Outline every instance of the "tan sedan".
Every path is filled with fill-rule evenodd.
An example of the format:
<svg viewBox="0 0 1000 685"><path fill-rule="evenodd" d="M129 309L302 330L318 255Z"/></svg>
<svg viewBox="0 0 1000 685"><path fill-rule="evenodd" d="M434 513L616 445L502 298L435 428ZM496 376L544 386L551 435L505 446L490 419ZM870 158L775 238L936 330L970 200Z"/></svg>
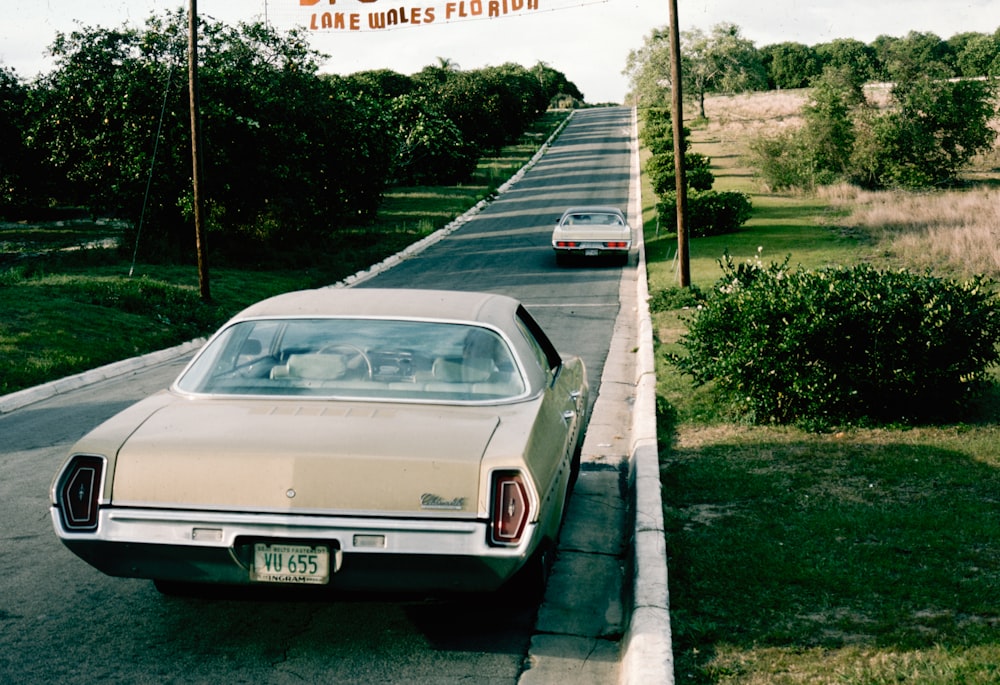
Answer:
<svg viewBox="0 0 1000 685"><path fill-rule="evenodd" d="M612 256L624 263L628 260L632 244L632 230L621 210L612 206L579 206L567 209L562 213L553 230L551 241L558 264L566 264L571 257L593 257Z"/></svg>
<svg viewBox="0 0 1000 685"><path fill-rule="evenodd" d="M169 388L126 409L82 438L73 448L51 487L51 514L56 534L70 550L106 574L153 579L162 591L176 591L193 583L326 585L343 589L494 590L518 575L541 587L577 468L588 404L588 380L580 358L562 358L528 312L514 299L493 294L414 290L322 289L279 295L247 308L216 333Z"/></svg>

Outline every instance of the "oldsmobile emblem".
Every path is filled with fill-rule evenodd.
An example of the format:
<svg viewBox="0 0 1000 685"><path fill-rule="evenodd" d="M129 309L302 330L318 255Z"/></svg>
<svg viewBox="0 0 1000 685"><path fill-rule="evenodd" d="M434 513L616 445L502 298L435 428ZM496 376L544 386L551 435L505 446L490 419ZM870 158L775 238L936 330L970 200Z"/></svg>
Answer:
<svg viewBox="0 0 1000 685"><path fill-rule="evenodd" d="M444 510L460 510L464 509L465 497L460 497L449 500L435 494L429 493L425 493L421 495L421 508L425 509Z"/></svg>

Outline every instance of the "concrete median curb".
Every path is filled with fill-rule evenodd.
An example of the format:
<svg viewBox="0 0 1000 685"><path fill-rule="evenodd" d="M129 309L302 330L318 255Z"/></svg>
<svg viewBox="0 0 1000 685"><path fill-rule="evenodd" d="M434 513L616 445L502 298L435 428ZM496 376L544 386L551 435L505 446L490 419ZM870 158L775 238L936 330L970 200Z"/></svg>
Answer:
<svg viewBox="0 0 1000 685"><path fill-rule="evenodd" d="M634 295L636 320L635 402L632 415L630 465L629 475L634 508L633 555L633 606L624 638L619 682L625 685L671 685L675 683L669 606L668 577L656 427L656 382L652 324L648 304L648 282L642 239L642 217L636 113L633 108L632 175L629 212L631 225L636 228L639 254Z"/></svg>
<svg viewBox="0 0 1000 685"><path fill-rule="evenodd" d="M25 406L108 379L118 377L144 369L157 364L173 361L197 350L205 343L205 338L199 338L174 347L152 352L148 354L108 364L94 369L12 393L0 397L0 415L8 413Z"/></svg>

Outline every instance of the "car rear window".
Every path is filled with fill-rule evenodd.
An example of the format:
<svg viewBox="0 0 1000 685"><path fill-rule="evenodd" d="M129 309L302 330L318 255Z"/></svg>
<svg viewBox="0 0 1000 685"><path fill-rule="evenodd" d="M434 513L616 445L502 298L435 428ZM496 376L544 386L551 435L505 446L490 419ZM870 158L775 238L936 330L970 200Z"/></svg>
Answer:
<svg viewBox="0 0 1000 685"><path fill-rule="evenodd" d="M176 388L189 393L225 395L343 397L370 399L460 402L493 401L520 397L527 387L506 340L494 330L469 324L397 320L338 318L305 318L301 319L268 319L239 322L225 329L211 341L176 382Z"/></svg>
<svg viewBox="0 0 1000 685"><path fill-rule="evenodd" d="M610 213L591 213L569 214L564 220L564 224L578 226L611 226L615 225L620 226L624 224L623 220L618 215Z"/></svg>

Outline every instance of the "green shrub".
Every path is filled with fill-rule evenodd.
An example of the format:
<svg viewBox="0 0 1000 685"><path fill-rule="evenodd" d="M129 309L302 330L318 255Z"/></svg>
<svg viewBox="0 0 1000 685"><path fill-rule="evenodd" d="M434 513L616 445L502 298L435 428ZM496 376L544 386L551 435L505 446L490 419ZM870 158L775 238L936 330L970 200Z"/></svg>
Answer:
<svg viewBox="0 0 1000 685"><path fill-rule="evenodd" d="M809 189L815 186L814 167L810 151L805 144L805 138L800 130L778 132L774 134L761 134L750 139L749 144L749 157L759 176L769 189L777 191L793 188Z"/></svg>
<svg viewBox="0 0 1000 685"><path fill-rule="evenodd" d="M750 197L744 193L736 191L693 191L688 194L687 215L687 228L689 237L704 237L735 232L750 218L752 209ZM668 230L676 231L676 196L673 192L662 195L663 199L656 206L662 225Z"/></svg>
<svg viewBox="0 0 1000 685"><path fill-rule="evenodd" d="M642 122L639 133L639 138L642 145L647 148L653 155L668 154L672 156L674 152L673 131L673 122L670 108L651 108L644 111ZM685 154L690 151L691 139L691 128L684 125L682 129Z"/></svg>
<svg viewBox="0 0 1000 685"><path fill-rule="evenodd" d="M806 128L801 128L774 134L761 134L749 140L749 157L760 178L770 190L782 190L794 188L809 190L819 186L836 184L845 177L845 173L835 170L831 164L824 165L824 152L817 147L818 141L812 138L813 132Z"/></svg>
<svg viewBox="0 0 1000 685"><path fill-rule="evenodd" d="M787 269L787 263L764 266L759 259L736 265L727 254L720 262L724 273L704 305L690 321L688 333L680 340L686 355L671 355L669 360L700 385L708 383L740 414L755 423L795 423L816 427L858 423L911 423L957 419L988 385L987 369L1000 361L1000 304L995 290L982 277L963 283L905 271L880 271L866 265L809 271Z"/></svg>
<svg viewBox="0 0 1000 685"><path fill-rule="evenodd" d="M676 175L675 158L673 152L665 152L652 155L646 162L645 171L649 178L654 192L659 197L663 197L667 194L676 192ZM687 188L697 190L710 190L714 182L714 175L710 170L711 159L698 153L687 152L685 156L685 178Z"/></svg>

